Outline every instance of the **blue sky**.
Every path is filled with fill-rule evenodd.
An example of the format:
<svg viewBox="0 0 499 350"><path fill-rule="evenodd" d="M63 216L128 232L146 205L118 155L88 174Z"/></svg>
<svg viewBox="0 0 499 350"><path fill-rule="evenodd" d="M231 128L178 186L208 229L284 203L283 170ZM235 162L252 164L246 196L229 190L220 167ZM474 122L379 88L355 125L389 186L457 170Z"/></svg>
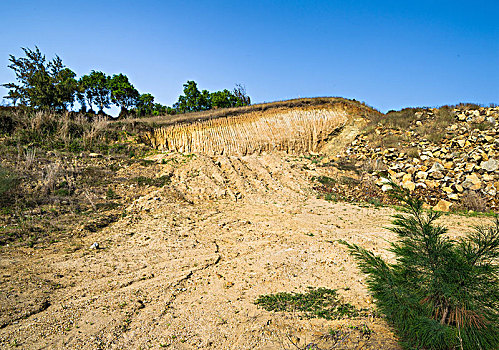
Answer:
<svg viewBox="0 0 499 350"><path fill-rule="evenodd" d="M433 106L460 102L499 103L499 1L285 1L153 1L108 1L3 0L0 51L0 84L15 80L13 72L7 68L9 55L22 56L21 47L33 48L36 44L49 59L56 54L80 76L99 69L109 74L125 73L140 92L152 92L158 102L171 106L182 92L182 83L194 79L202 89L215 90L234 87L234 83L243 83L254 102L272 101L298 97L341 96L361 100L383 111L410 106ZM0 88L1 97L6 94L6 89Z"/></svg>

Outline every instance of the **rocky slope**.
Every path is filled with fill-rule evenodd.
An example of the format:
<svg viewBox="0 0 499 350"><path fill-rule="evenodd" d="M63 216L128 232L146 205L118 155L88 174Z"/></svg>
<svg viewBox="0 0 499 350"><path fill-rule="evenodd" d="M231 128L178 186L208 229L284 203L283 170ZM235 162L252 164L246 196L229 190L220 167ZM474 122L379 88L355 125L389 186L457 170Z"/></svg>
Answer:
<svg viewBox="0 0 499 350"><path fill-rule="evenodd" d="M413 117L407 121L406 128L394 127L386 123L377 123L362 133L340 154L322 160L326 164L331 161L333 165L343 162L353 162L358 168L374 176L377 184L383 192L390 188L388 181L393 180L409 190L422 196L436 209L446 211L455 208L482 210L497 210L499 203L499 107L463 108L449 110L450 118L443 123L434 123L442 112L436 109L426 109L415 112ZM383 148L379 141L392 140L391 147Z"/></svg>

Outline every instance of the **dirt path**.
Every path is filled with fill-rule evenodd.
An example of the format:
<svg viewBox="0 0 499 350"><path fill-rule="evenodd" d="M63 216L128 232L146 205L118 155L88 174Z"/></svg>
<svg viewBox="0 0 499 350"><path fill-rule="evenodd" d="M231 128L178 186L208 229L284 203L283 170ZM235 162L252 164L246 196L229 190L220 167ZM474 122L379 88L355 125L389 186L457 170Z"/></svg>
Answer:
<svg viewBox="0 0 499 350"><path fill-rule="evenodd" d="M315 198L309 183L310 172L302 169L303 159L275 154L243 157L162 156L163 173L172 175L172 185L149 193L130 205L122 219L99 232L75 234L73 240L55 243L44 249L6 248L1 249L0 348L15 346L26 349L58 348L63 349L131 349L168 347L174 349L292 349L291 341L304 346L338 326L367 324L374 333L371 339L371 349L398 349L393 334L383 321L377 318L363 318L335 321L300 319L298 314L267 312L253 304L259 295L284 291L304 292L308 286L338 289L344 300L362 308L374 308L365 288L364 279L347 253L335 240L342 239L359 244L386 257L387 241L394 237L386 228L394 211L390 208L361 207L344 203L334 203ZM444 218L452 233L478 219L449 216ZM96 241L101 249L88 248Z"/></svg>

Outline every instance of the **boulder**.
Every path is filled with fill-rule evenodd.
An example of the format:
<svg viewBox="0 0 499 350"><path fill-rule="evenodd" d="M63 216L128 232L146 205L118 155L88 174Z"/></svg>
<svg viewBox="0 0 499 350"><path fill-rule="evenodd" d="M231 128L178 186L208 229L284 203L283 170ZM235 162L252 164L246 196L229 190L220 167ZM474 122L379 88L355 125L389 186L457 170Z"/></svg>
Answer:
<svg viewBox="0 0 499 350"><path fill-rule="evenodd" d="M438 171L440 172L444 170L444 166L439 162L435 162L429 171L429 173L437 172Z"/></svg>
<svg viewBox="0 0 499 350"><path fill-rule="evenodd" d="M452 203L442 199L432 208L434 211L449 212Z"/></svg>
<svg viewBox="0 0 499 350"><path fill-rule="evenodd" d="M481 168L489 172L493 172L497 170L499 167L499 161L496 160L492 158L487 161L483 161L480 165Z"/></svg>
<svg viewBox="0 0 499 350"><path fill-rule="evenodd" d="M442 172L438 170L436 171L434 171L430 173L430 177L434 178L432 179L436 179L438 180L444 178L444 176Z"/></svg>
<svg viewBox="0 0 499 350"><path fill-rule="evenodd" d="M415 190L416 186L416 184L414 182L410 181L406 181L402 183L402 187L406 189L407 189L412 192L413 191Z"/></svg>
<svg viewBox="0 0 499 350"><path fill-rule="evenodd" d="M383 186L382 184L381 190L384 192L386 192L392 189L392 188L393 187L388 184L384 184Z"/></svg>
<svg viewBox="0 0 499 350"><path fill-rule="evenodd" d="M404 174L402 177L402 182L407 182L412 180L412 178L411 174Z"/></svg>
<svg viewBox="0 0 499 350"><path fill-rule="evenodd" d="M453 191L451 187L445 186L441 188L443 189L442 190L448 194L453 193Z"/></svg>
<svg viewBox="0 0 499 350"><path fill-rule="evenodd" d="M415 176L416 176L417 179L427 179L428 175L428 173L424 171L418 171Z"/></svg>
<svg viewBox="0 0 499 350"><path fill-rule="evenodd" d="M475 173L466 176L466 178L461 185L464 189L473 190L477 190L481 188L481 181Z"/></svg>

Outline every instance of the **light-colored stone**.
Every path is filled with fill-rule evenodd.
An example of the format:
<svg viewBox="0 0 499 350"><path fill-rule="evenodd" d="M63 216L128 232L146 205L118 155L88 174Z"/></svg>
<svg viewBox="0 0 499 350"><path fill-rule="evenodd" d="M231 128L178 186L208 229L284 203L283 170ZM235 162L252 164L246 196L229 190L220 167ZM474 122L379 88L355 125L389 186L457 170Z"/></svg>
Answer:
<svg viewBox="0 0 499 350"><path fill-rule="evenodd" d="M442 172L438 170L434 171L430 173L430 177L434 178L432 179L436 179L438 180L444 178L444 176Z"/></svg>
<svg viewBox="0 0 499 350"><path fill-rule="evenodd" d="M454 167L454 163L451 161L444 163L444 168L448 170L452 169Z"/></svg>
<svg viewBox="0 0 499 350"><path fill-rule="evenodd" d="M451 208L452 203L442 199L432 208L434 211L449 212L450 210L450 206Z"/></svg>
<svg viewBox="0 0 499 350"><path fill-rule="evenodd" d="M429 171L431 173L437 171L442 171L444 170L444 166L439 162L435 162Z"/></svg>
<svg viewBox="0 0 499 350"><path fill-rule="evenodd" d="M381 190L384 192L386 192L392 189L392 186L388 185L389 184L384 184L383 186L382 184Z"/></svg>
<svg viewBox="0 0 499 350"><path fill-rule="evenodd" d="M404 182L411 181L412 179L412 178L411 174L404 174L402 177L402 182Z"/></svg>
<svg viewBox="0 0 499 350"><path fill-rule="evenodd" d="M424 171L418 171L415 176L416 176L417 179L427 179L428 175L428 173Z"/></svg>
<svg viewBox="0 0 499 350"><path fill-rule="evenodd" d="M448 194L453 192L452 188L447 186L443 186L445 187L442 187L442 190L447 193L448 193Z"/></svg>
<svg viewBox="0 0 499 350"><path fill-rule="evenodd" d="M425 182L426 186L430 188L434 188L438 186L438 183L436 181L430 180L425 180Z"/></svg>
<svg viewBox="0 0 499 350"><path fill-rule="evenodd" d="M402 183L402 187L407 189L412 192L413 191L415 190L416 186L417 185L413 182L411 181L407 181Z"/></svg>
<svg viewBox="0 0 499 350"><path fill-rule="evenodd" d="M475 190L477 190L481 188L481 181L478 177L477 174L474 173L470 175L467 175L465 181L461 184L464 189Z"/></svg>
<svg viewBox="0 0 499 350"><path fill-rule="evenodd" d="M499 167L499 161L496 160L491 158L487 161L483 161L480 165L481 168L489 172L493 172L497 170Z"/></svg>

